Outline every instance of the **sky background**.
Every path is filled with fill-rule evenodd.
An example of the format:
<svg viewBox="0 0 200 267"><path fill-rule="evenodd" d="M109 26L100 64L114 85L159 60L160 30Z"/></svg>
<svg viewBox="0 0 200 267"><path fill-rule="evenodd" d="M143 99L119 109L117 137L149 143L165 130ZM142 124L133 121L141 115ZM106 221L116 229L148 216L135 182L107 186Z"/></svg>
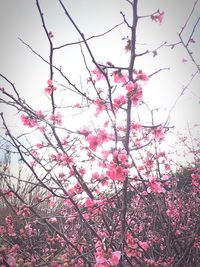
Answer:
<svg viewBox="0 0 200 267"><path fill-rule="evenodd" d="M45 35L35 1L31 0L0 0L0 32L1 36L0 49L0 72L13 82L24 99L37 110L48 106L48 101L43 91L49 78L49 67L19 41L18 37L21 38L46 59L48 59L49 53L48 42ZM166 119L169 110L182 90L196 70L195 65L189 61L183 64L182 59L190 60L182 46L172 49L168 48L160 49L158 56L154 58L150 54L136 60L136 67L142 69L145 73L149 74L161 68L170 68L170 71L164 71L153 77L144 88L144 97L151 107L162 108L157 119L161 122ZM152 22L150 18L141 19L138 24L137 41L137 51L142 52L149 48L156 48L164 42L174 43L178 41L178 33L185 22L195 1L181 0L170 1L166 0L138 0L138 15L150 15L158 9L165 12L164 19L162 25ZM71 15L86 37L103 33L122 21L121 11L126 15L128 22L131 16L129 5L125 0L64 0L64 4ZM97 61L103 63L110 61L115 65L127 66L129 57L124 52L125 41L121 39L129 34L129 30L123 25L104 37L92 39L89 44ZM40 2L48 30L53 32L54 36L53 41L55 47L70 42L78 41L80 37L67 18L57 0L41 0ZM175 125L177 130L182 130L189 125L200 122L199 111L199 88L200 80L198 76L193 81L188 89L178 102L171 115L171 125ZM70 79L76 84L85 83L88 75L85 70L79 45L55 51L54 64L61 67ZM4 113L11 127L15 130L20 131L19 123L15 113L1 104L0 108ZM200 63L200 50L198 46L200 42L200 35L195 35L196 44L192 44L195 58ZM195 12L184 34L186 39L200 12ZM0 78L0 86L9 90L8 85ZM70 99L70 95L66 96L65 102L73 103L76 99ZM94 65L88 60L89 67L93 69ZM200 10L199 1L196 10ZM55 80L60 78L55 75Z"/></svg>

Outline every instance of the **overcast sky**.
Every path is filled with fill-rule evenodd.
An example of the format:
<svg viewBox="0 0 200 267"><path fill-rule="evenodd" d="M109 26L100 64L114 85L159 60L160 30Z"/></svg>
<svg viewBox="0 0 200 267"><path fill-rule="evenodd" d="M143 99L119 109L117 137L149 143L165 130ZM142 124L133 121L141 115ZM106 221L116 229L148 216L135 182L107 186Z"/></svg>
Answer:
<svg viewBox="0 0 200 267"><path fill-rule="evenodd" d="M37 109L41 109L46 101L46 96L42 93L49 75L48 67L19 41L18 37L20 37L45 58L48 59L48 44L34 0L0 0L0 32L1 36L0 51L0 72L14 82L20 93L24 97ZM190 80L191 74L195 72L195 66L190 62L182 63L182 58L190 59L183 48L172 49L162 49L156 58L152 60L152 55L143 57L136 61L136 65L148 74L160 68L170 67L170 71L165 71L152 78L145 88L144 97L152 107L163 107L170 108L186 83ZM177 35L186 20L194 1L182 0L169 1L165 0L138 0L139 15L148 15L159 9L165 13L162 25L152 22L149 18L139 21L137 39L138 44L137 49L141 51L147 48L140 43L147 43L151 48L155 48L165 41L174 42L178 40ZM124 0L64 0L66 7L86 37L102 33L122 21L121 10L130 19L130 12L128 3ZM48 28L54 35L53 41L55 46L79 40L80 38L67 18L57 0L40 0L41 5ZM125 43L121 39L129 33L127 27L123 26L118 28L104 38L93 39L89 43L98 62L110 61L117 65L127 65L128 57L124 52ZM195 78L189 89L178 103L172 114L172 124L176 125L177 129L186 127L188 121L191 124L199 121L199 78ZM75 46L55 52L55 65L61 66L65 72L75 83L79 83L80 77L85 81L86 77L79 46ZM185 32L186 38L199 13L195 13L191 19L191 22ZM200 50L196 48L194 43L195 58L200 61ZM10 125L16 125L16 119L11 115ZM0 79L0 86L7 88L6 83ZM163 109L161 120L167 115L166 110ZM5 113L9 114L5 107L1 107ZM200 39L199 34L196 38L196 44ZM200 10L199 2L197 10Z"/></svg>

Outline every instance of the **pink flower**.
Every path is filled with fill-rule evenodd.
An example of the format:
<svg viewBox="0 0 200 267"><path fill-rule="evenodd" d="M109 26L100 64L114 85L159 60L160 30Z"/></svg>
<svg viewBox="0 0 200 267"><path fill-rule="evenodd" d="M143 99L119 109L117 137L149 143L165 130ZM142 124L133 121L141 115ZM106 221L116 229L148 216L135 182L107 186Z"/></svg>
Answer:
<svg viewBox="0 0 200 267"><path fill-rule="evenodd" d="M127 166L128 166L128 158L127 153L125 149L122 149L118 154L117 152L117 157L120 162Z"/></svg>
<svg viewBox="0 0 200 267"><path fill-rule="evenodd" d="M111 252L111 255L110 262L113 266L117 266L119 263L121 256L121 251L114 251L116 252Z"/></svg>
<svg viewBox="0 0 200 267"><path fill-rule="evenodd" d="M141 71L143 70L138 70L140 71L135 71L137 81L138 80L147 81L149 78L146 74Z"/></svg>
<svg viewBox="0 0 200 267"><path fill-rule="evenodd" d="M102 79L105 79L103 72L102 72L97 68L92 71L91 72L96 75L96 80L98 81Z"/></svg>
<svg viewBox="0 0 200 267"><path fill-rule="evenodd" d="M87 198L85 202L85 204L88 208L89 207L93 206L93 201L89 198Z"/></svg>
<svg viewBox="0 0 200 267"><path fill-rule="evenodd" d="M58 111L57 114L53 114L48 118L54 123L60 125L62 124L62 120L61 115Z"/></svg>
<svg viewBox="0 0 200 267"><path fill-rule="evenodd" d="M56 156L56 160L58 163L58 165L62 166L66 166L68 164L73 164L74 162L73 158L72 156L68 156L64 153L58 153Z"/></svg>
<svg viewBox="0 0 200 267"><path fill-rule="evenodd" d="M30 116L29 116L22 114L21 113L21 117L20 117L24 125L25 126L29 126L27 127L33 128L33 127L37 126L38 123L37 123L36 119Z"/></svg>
<svg viewBox="0 0 200 267"><path fill-rule="evenodd" d="M90 133L87 137L87 140L89 144L89 148L93 151L95 152L97 148L97 147L100 143L98 137L95 136L91 134Z"/></svg>
<svg viewBox="0 0 200 267"><path fill-rule="evenodd" d="M97 116L106 109L106 105L105 104L101 99L97 98L94 102L94 104L96 107L96 112L95 116Z"/></svg>
<svg viewBox="0 0 200 267"><path fill-rule="evenodd" d="M57 88L53 86L53 81L52 80L48 80L47 83L48 85L49 86L44 89L45 93L50 95L54 92L52 91L55 91Z"/></svg>
<svg viewBox="0 0 200 267"><path fill-rule="evenodd" d="M125 180L126 176L126 175L128 172L128 170L123 168L122 166L111 163L112 164L107 165L108 169L106 172L107 176L113 180L119 181L123 182Z"/></svg>
<svg viewBox="0 0 200 267"><path fill-rule="evenodd" d="M57 203L53 200L50 200L49 202L49 206L53 206Z"/></svg>
<svg viewBox="0 0 200 267"><path fill-rule="evenodd" d="M138 243L140 247L142 247L145 251L149 249L149 244L146 242L139 241Z"/></svg>
<svg viewBox="0 0 200 267"><path fill-rule="evenodd" d="M97 256L96 258L96 262L95 267L109 267L110 265L108 261L105 257L101 256Z"/></svg>
<svg viewBox="0 0 200 267"><path fill-rule="evenodd" d="M44 119L44 118L47 116L43 114L41 110L37 111L34 113L40 118Z"/></svg>
<svg viewBox="0 0 200 267"><path fill-rule="evenodd" d="M10 267L16 267L17 266L16 263L16 257L11 254L11 255L8 256L7 263L8 263ZM4 266L6 266L5 264Z"/></svg>
<svg viewBox="0 0 200 267"><path fill-rule="evenodd" d="M131 126L131 130L137 131L141 131L142 127L143 126L139 123L132 123Z"/></svg>
<svg viewBox="0 0 200 267"><path fill-rule="evenodd" d="M117 70L118 71L114 71L112 74L114 78L114 82L117 83L126 83L128 78L123 74L122 74L121 70Z"/></svg>
<svg viewBox="0 0 200 267"><path fill-rule="evenodd" d="M49 220L50 223L57 223L57 218L55 217L51 217Z"/></svg>
<svg viewBox="0 0 200 267"><path fill-rule="evenodd" d="M157 193L165 193L166 190L164 189L160 182L157 182L155 177L152 177L150 180L149 185L147 189L147 192L150 193L152 192Z"/></svg>
<svg viewBox="0 0 200 267"><path fill-rule="evenodd" d="M161 24L163 20L165 12L164 14L164 11L160 12L159 10L157 13L157 14L151 16L151 19L156 22L159 22Z"/></svg>
<svg viewBox="0 0 200 267"><path fill-rule="evenodd" d="M164 128L162 127L157 127L155 130L155 138L158 140L163 140L165 135Z"/></svg>
<svg viewBox="0 0 200 267"><path fill-rule="evenodd" d="M121 107L122 105L126 103L126 100L124 96L122 95L120 95L114 99L113 100L114 107L117 108Z"/></svg>
<svg viewBox="0 0 200 267"><path fill-rule="evenodd" d="M137 83L133 83L132 81L129 81L126 86L126 90L129 92L132 92L133 90L138 88L139 87Z"/></svg>
<svg viewBox="0 0 200 267"><path fill-rule="evenodd" d="M97 134L99 139L100 139L99 142L99 143L103 144L101 143L108 142L110 139L111 141L111 135L110 135L104 130L99 129Z"/></svg>
<svg viewBox="0 0 200 267"><path fill-rule="evenodd" d="M39 143L35 145L37 146L36 147L39 149L43 148L44 147L43 143Z"/></svg>
<svg viewBox="0 0 200 267"><path fill-rule="evenodd" d="M135 106L137 106L142 102L143 98L143 93L141 88L139 89L131 95L131 100L133 104L133 106L137 107Z"/></svg>

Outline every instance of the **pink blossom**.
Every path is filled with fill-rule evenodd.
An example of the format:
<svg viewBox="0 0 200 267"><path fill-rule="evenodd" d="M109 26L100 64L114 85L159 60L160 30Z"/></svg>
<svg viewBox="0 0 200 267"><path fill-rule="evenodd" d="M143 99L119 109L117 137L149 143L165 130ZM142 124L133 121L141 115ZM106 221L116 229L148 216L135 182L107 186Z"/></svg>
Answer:
<svg viewBox="0 0 200 267"><path fill-rule="evenodd" d="M131 81L129 81L126 85L126 87L125 87L128 92L132 92L133 90L138 88L139 87L137 83L135 81L135 83Z"/></svg>
<svg viewBox="0 0 200 267"><path fill-rule="evenodd" d="M49 202L49 206L53 206L57 203L53 200L50 200Z"/></svg>
<svg viewBox="0 0 200 267"><path fill-rule="evenodd" d="M28 126L28 127L32 128L36 126L37 126L38 123L37 123L36 119L32 117L27 115L21 114L21 117L20 117L24 125L24 126Z"/></svg>
<svg viewBox="0 0 200 267"><path fill-rule="evenodd" d="M101 144L107 142L112 139L110 134L107 133L106 130L103 130L99 129L97 133L98 138L100 139L99 142Z"/></svg>
<svg viewBox="0 0 200 267"><path fill-rule="evenodd" d="M101 112L105 110L106 108L105 104L101 99L97 98L94 102L94 104L96 107L96 112L95 116L98 116Z"/></svg>
<svg viewBox="0 0 200 267"><path fill-rule="evenodd" d="M37 146L36 147L39 149L43 148L44 147L43 143L39 143L35 145Z"/></svg>
<svg viewBox="0 0 200 267"><path fill-rule="evenodd" d="M138 70L140 71L135 71L137 81L138 80L147 81L149 78L146 74L141 71L143 70Z"/></svg>
<svg viewBox="0 0 200 267"><path fill-rule="evenodd" d="M96 151L97 147L100 143L100 140L98 139L99 138L91 134L90 133L87 137L87 140L89 144L89 148L93 151Z"/></svg>
<svg viewBox="0 0 200 267"><path fill-rule="evenodd" d="M39 110L34 113L40 118L44 119L44 118L47 116L43 114L41 110Z"/></svg>
<svg viewBox="0 0 200 267"><path fill-rule="evenodd" d="M8 256L7 263L8 263L10 267L16 267L17 266L16 263L16 257L11 254L11 255Z"/></svg>
<svg viewBox="0 0 200 267"><path fill-rule="evenodd" d="M49 220L50 223L57 223L57 218L55 217L51 217Z"/></svg>
<svg viewBox="0 0 200 267"><path fill-rule="evenodd" d="M122 74L121 70L116 70L118 71L114 71L112 74L114 78L114 82L117 83L126 83L128 78L127 77L126 75Z"/></svg>
<svg viewBox="0 0 200 267"><path fill-rule="evenodd" d="M125 180L126 176L126 175L128 172L128 170L123 168L122 166L111 163L107 166L108 170L106 172L107 176L113 180L119 181L123 182Z"/></svg>
<svg viewBox="0 0 200 267"><path fill-rule="evenodd" d="M53 86L53 81L52 80L48 80L47 82L48 86L44 89L45 93L50 95L54 92L52 91L55 91L57 88Z"/></svg>
<svg viewBox="0 0 200 267"><path fill-rule="evenodd" d="M105 79L105 77L102 71L99 71L101 70L97 68L92 71L91 72L96 75L96 80L98 81L102 79Z"/></svg>
<svg viewBox="0 0 200 267"><path fill-rule="evenodd" d="M101 256L97 256L96 258L96 262L95 267L110 267L110 265L108 261L105 257Z"/></svg>
<svg viewBox="0 0 200 267"><path fill-rule="evenodd" d="M45 133L46 129L47 128L43 125L38 127L41 133Z"/></svg>
<svg viewBox="0 0 200 267"><path fill-rule="evenodd" d="M152 192L157 193L165 193L166 190L164 189L160 182L157 182L155 177L152 177L150 180L149 185L147 189L147 192L150 193Z"/></svg>
<svg viewBox="0 0 200 267"><path fill-rule="evenodd" d="M68 156L64 153L58 153L56 156L56 160L60 166L66 166L68 164L73 164L74 162L74 160L72 156Z"/></svg>
<svg viewBox="0 0 200 267"><path fill-rule="evenodd" d="M159 22L161 24L163 20L165 12L164 14L164 11L160 12L159 10L157 13L157 14L151 16L151 19L156 22Z"/></svg>
<svg viewBox="0 0 200 267"><path fill-rule="evenodd" d="M132 123L131 125L131 129L135 131L141 131L142 127L143 126L139 123Z"/></svg>
<svg viewBox="0 0 200 267"><path fill-rule="evenodd" d="M142 247L145 251L149 249L149 244L146 242L139 241L138 243L140 247Z"/></svg>
<svg viewBox="0 0 200 267"><path fill-rule="evenodd" d="M117 266L119 263L121 256L121 251L114 251L116 252L111 252L111 255L110 262L113 266Z"/></svg>
<svg viewBox="0 0 200 267"><path fill-rule="evenodd" d="M60 125L62 124L62 118L60 113L58 111L57 114L53 114L48 118L54 123Z"/></svg>
<svg viewBox="0 0 200 267"><path fill-rule="evenodd" d="M119 161L127 166L128 160L128 158L127 153L125 149L122 149L118 154L118 159Z"/></svg>
<svg viewBox="0 0 200 267"><path fill-rule="evenodd" d="M93 201L89 198L87 198L85 202L85 204L88 208L89 207L93 206Z"/></svg>
<svg viewBox="0 0 200 267"><path fill-rule="evenodd" d="M143 94L142 89L138 89L140 90L136 90L138 91L136 92L135 93L131 95L131 100L133 104L133 106L137 107L135 106L137 106L142 102L143 98Z"/></svg>
<svg viewBox="0 0 200 267"><path fill-rule="evenodd" d="M158 140L163 140L165 135L164 130L165 129L161 126L162 127L157 127L155 130L155 138Z"/></svg>
<svg viewBox="0 0 200 267"><path fill-rule="evenodd" d="M114 99L113 100L113 104L115 108L119 108L120 107L126 103L126 100L124 96L122 95L120 95Z"/></svg>

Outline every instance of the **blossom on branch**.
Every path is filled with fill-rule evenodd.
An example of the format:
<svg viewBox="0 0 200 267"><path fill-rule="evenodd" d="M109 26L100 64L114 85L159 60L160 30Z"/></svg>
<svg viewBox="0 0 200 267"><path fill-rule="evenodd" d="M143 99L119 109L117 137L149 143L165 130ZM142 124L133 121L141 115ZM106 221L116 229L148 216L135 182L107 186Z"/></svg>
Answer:
<svg viewBox="0 0 200 267"><path fill-rule="evenodd" d="M122 74L121 70L116 70L118 71L114 71L112 74L112 75L114 78L114 82L117 83L124 83L124 84L128 81L128 77L126 75Z"/></svg>
<svg viewBox="0 0 200 267"><path fill-rule="evenodd" d="M45 93L50 95L57 89L54 85L53 87L53 81L52 80L48 80L47 82L48 86L44 89Z"/></svg>
<svg viewBox="0 0 200 267"><path fill-rule="evenodd" d="M151 16L151 18L152 20L161 24L163 20L165 12L164 14L164 11L160 12L159 10L157 13Z"/></svg>
<svg viewBox="0 0 200 267"><path fill-rule="evenodd" d="M60 113L58 111L57 114L50 114L52 115L48 118L55 124L62 125L62 118Z"/></svg>
<svg viewBox="0 0 200 267"><path fill-rule="evenodd" d="M38 125L38 123L36 119L30 116L23 114L21 114L21 117L20 117L22 121L24 126L28 126L28 127L32 128Z"/></svg>

